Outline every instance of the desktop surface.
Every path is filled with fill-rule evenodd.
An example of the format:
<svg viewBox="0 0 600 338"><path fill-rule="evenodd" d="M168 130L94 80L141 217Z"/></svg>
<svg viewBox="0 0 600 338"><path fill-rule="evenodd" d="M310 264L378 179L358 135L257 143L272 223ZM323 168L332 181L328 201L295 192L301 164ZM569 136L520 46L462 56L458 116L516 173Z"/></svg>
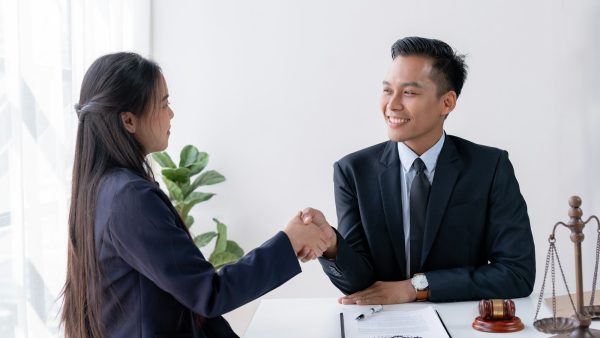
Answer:
<svg viewBox="0 0 600 338"><path fill-rule="evenodd" d="M350 307L367 308L371 306L345 305L338 304L336 298L313 298L299 299L262 299L243 338L268 338L272 337L301 338L337 338L341 337L339 313ZM537 304L537 295L523 298L513 299L516 306L516 316L520 318L526 326L523 330L511 333L487 333L474 330L471 326L472 322L479 314L477 301L444 303L436 303L424 302L404 304L386 305L383 309L404 310L420 309L424 307L431 306L437 310L452 338L483 337L493 338L504 337L508 338L529 337L548 337L553 336L539 332L533 327L533 321ZM551 311L542 303L538 319L552 316ZM593 320L591 328L600 329L600 322Z"/></svg>

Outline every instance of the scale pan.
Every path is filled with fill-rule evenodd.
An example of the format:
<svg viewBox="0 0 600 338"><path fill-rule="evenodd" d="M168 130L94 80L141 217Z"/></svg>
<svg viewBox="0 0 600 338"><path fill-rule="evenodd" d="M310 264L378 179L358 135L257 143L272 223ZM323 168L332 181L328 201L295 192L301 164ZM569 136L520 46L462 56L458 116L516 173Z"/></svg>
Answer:
<svg viewBox="0 0 600 338"><path fill-rule="evenodd" d="M576 319L572 318L562 317L556 317L556 321L552 318L545 318L536 320L533 324L536 329L541 332L550 334L559 333L569 332L578 327L579 323Z"/></svg>
<svg viewBox="0 0 600 338"><path fill-rule="evenodd" d="M584 306L582 312L587 316L591 317L591 319L600 319L600 305L596 305L592 306Z"/></svg>

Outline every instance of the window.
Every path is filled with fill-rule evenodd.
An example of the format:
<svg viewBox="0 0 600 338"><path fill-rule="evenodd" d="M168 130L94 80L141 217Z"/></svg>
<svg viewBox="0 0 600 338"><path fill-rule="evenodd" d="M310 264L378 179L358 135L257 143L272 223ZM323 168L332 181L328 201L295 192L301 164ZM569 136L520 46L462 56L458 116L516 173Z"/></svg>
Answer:
<svg viewBox="0 0 600 338"><path fill-rule="evenodd" d="M97 1L39 0L0 0L0 337L52 337L61 336L59 325L60 302L58 298L66 275L67 228L72 160L77 121L73 106L76 102L82 77L88 65L100 55L119 50L130 50L148 56L150 42L150 2L142 0Z"/></svg>

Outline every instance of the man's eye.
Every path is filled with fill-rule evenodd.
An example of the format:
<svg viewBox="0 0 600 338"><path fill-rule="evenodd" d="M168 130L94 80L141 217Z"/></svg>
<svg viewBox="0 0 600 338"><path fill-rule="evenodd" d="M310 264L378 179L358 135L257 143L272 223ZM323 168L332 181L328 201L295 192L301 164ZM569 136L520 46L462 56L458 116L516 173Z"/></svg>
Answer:
<svg viewBox="0 0 600 338"><path fill-rule="evenodd" d="M404 91L404 94L410 96L416 95L416 93L412 91Z"/></svg>
<svg viewBox="0 0 600 338"><path fill-rule="evenodd" d="M392 92L391 89L387 88L384 88L383 91L384 93L389 94Z"/></svg>

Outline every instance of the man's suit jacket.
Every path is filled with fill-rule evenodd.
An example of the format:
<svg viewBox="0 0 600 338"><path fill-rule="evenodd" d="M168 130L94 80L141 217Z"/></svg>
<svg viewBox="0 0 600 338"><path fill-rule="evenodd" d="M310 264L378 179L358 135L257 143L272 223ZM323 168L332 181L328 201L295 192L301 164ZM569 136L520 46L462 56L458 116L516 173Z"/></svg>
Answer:
<svg viewBox="0 0 600 338"><path fill-rule="evenodd" d="M454 136L447 136L438 159L429 196L421 264L430 285L430 301L450 301L479 299L524 297L531 293L535 277L534 245L526 206L507 153L501 150L476 144ZM335 260L319 259L330 280L343 292L349 294L365 289L376 281L398 281L407 279L401 195L401 171L397 143L388 141L348 155L334 164L334 180L338 227L337 255Z"/></svg>
<svg viewBox="0 0 600 338"><path fill-rule="evenodd" d="M107 337L238 337L221 315L255 299L282 284L301 271L295 253L287 236L282 231L258 248L250 252L233 265L228 265L217 272L193 243L168 198L157 185L144 179L125 169L116 169L107 174L101 182L98 195L95 223L95 235L97 260L102 270L101 293L104 298L102 306L102 318L106 327ZM204 318L201 327L196 324L197 314Z"/></svg>

